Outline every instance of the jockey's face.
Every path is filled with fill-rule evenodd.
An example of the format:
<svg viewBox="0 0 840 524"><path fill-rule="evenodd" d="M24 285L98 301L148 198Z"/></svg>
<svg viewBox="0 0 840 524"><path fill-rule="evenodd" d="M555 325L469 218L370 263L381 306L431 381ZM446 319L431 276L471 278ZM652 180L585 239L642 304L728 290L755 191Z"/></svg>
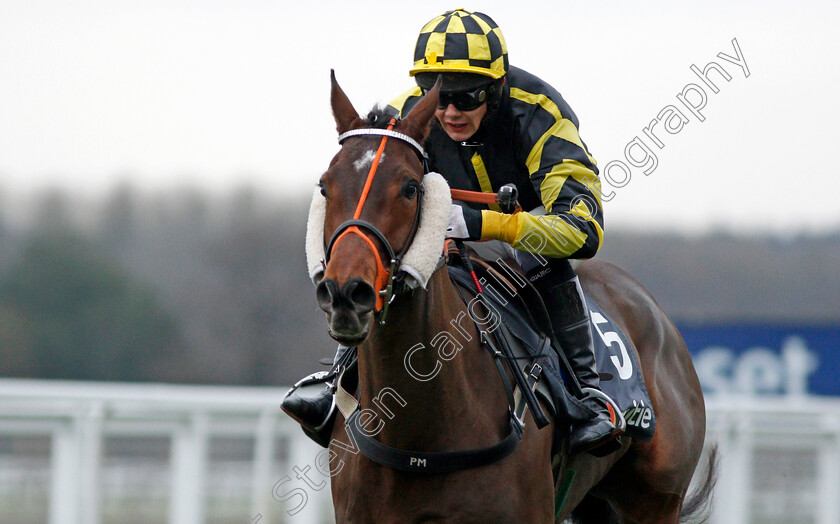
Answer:
<svg viewBox="0 0 840 524"><path fill-rule="evenodd" d="M478 108L468 111L460 111L451 103L444 108L439 108L435 111L435 115L444 130L451 139L455 141L465 141L472 137L478 130L482 120L487 112L487 103L481 104Z"/></svg>

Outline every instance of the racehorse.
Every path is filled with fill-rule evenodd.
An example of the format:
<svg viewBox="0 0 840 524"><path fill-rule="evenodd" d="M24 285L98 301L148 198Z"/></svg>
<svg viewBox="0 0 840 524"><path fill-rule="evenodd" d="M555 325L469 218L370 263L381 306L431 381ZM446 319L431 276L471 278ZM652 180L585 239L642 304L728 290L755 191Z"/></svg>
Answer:
<svg viewBox="0 0 840 524"><path fill-rule="evenodd" d="M562 464L552 466L552 429L538 430L529 410L518 446L492 455L511 439L510 404L496 365L482 346L481 335L469 307L439 263L450 206L449 195L433 189L442 177L425 173L422 146L438 102L438 87L432 88L404 119L396 120L377 108L362 119L332 74L331 104L342 146L317 185L324 208L309 219L324 226L309 242L319 243L325 259L310 265L319 306L325 311L329 333L339 343L358 347L358 402L355 431L338 414L324 468L329 469L337 523L446 522L469 523L552 523L574 516L580 522L676 523L708 501L714 484L714 459L700 488L686 501L689 483L700 458L705 436L705 407L700 385L682 337L651 295L627 271L604 261L588 261L577 268L582 287L630 337L658 422L650 443L624 438L620 450L605 457L562 454ZM405 467L394 467L360 454L361 435L405 462ZM483 457L465 469L456 467L425 473L426 460L453 453L457 462ZM572 470L577 473L557 513L555 495L563 479L552 472Z"/></svg>

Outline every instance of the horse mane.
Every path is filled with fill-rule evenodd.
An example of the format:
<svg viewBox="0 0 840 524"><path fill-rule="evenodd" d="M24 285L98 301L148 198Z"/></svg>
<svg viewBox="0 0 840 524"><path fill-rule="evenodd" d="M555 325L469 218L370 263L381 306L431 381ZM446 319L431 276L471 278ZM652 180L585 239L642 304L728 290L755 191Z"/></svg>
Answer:
<svg viewBox="0 0 840 524"><path fill-rule="evenodd" d="M366 128L370 128L383 129L387 128L390 118L397 116L393 113L388 111L387 108L378 104L371 109L371 110L363 120L364 126Z"/></svg>
<svg viewBox="0 0 840 524"><path fill-rule="evenodd" d="M387 107L377 104L370 111L365 118L360 119L360 127L367 128L386 129L391 118L398 118L401 127L400 131L408 135L422 143L425 137L426 133L413 119L400 120L400 115Z"/></svg>

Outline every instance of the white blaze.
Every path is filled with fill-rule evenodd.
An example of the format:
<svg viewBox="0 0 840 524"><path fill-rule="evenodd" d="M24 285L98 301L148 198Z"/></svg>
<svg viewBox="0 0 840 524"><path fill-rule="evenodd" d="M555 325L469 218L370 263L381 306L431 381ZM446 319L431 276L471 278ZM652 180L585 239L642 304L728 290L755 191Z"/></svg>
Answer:
<svg viewBox="0 0 840 524"><path fill-rule="evenodd" d="M361 172L367 169L369 169L375 157L375 151L369 150L360 158L354 161L353 165L357 172ZM384 152L380 158L380 163L384 161L385 155Z"/></svg>

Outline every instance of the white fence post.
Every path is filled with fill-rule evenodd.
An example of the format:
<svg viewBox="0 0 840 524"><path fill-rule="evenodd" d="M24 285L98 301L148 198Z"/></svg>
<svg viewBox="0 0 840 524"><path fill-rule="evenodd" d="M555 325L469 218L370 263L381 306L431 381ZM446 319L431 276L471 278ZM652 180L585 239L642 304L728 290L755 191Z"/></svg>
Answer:
<svg viewBox="0 0 840 524"><path fill-rule="evenodd" d="M101 460L101 439L103 408L103 401L94 401L77 419L77 425L80 436L79 462L80 508L80 523L85 524L99 524L99 471Z"/></svg>
<svg viewBox="0 0 840 524"><path fill-rule="evenodd" d="M172 436L172 451L171 456L172 478L172 485L170 505L170 523L177 524L201 524L204 520L204 493L207 450L207 414L202 412L194 412L188 422L176 430Z"/></svg>
<svg viewBox="0 0 840 524"><path fill-rule="evenodd" d="M753 454L753 438L749 425L749 414L725 412L719 418L712 433L718 440L720 465L718 482L714 495L715 504L713 509L712 520L713 524L748 524L749 500Z"/></svg>
<svg viewBox="0 0 840 524"><path fill-rule="evenodd" d="M817 524L835 524L840 522L840 477L840 416L831 413L830 418L826 421L827 435L823 441L819 455L818 466L819 490L818 501L819 507Z"/></svg>
<svg viewBox="0 0 840 524"><path fill-rule="evenodd" d="M329 496L329 479L320 474L315 467L315 458L323 449L307 437L299 430L292 433L289 455L292 461L287 467L289 475L297 488L307 493L308 500L303 508L292 516L286 516L286 521L290 524L321 524L325 519L325 498ZM309 478L308 483L299 477Z"/></svg>
<svg viewBox="0 0 840 524"><path fill-rule="evenodd" d="M52 434L51 459L51 478L49 520L50 524L79 524L79 491L78 474L81 465L80 461L78 427L75 419L70 419L58 427Z"/></svg>
<svg viewBox="0 0 840 524"><path fill-rule="evenodd" d="M276 420L277 414L276 409L266 408L261 412L257 426L254 447L254 461L251 491L251 512L250 517L255 523L266 522L275 522L272 518L272 472L274 461L276 434Z"/></svg>

